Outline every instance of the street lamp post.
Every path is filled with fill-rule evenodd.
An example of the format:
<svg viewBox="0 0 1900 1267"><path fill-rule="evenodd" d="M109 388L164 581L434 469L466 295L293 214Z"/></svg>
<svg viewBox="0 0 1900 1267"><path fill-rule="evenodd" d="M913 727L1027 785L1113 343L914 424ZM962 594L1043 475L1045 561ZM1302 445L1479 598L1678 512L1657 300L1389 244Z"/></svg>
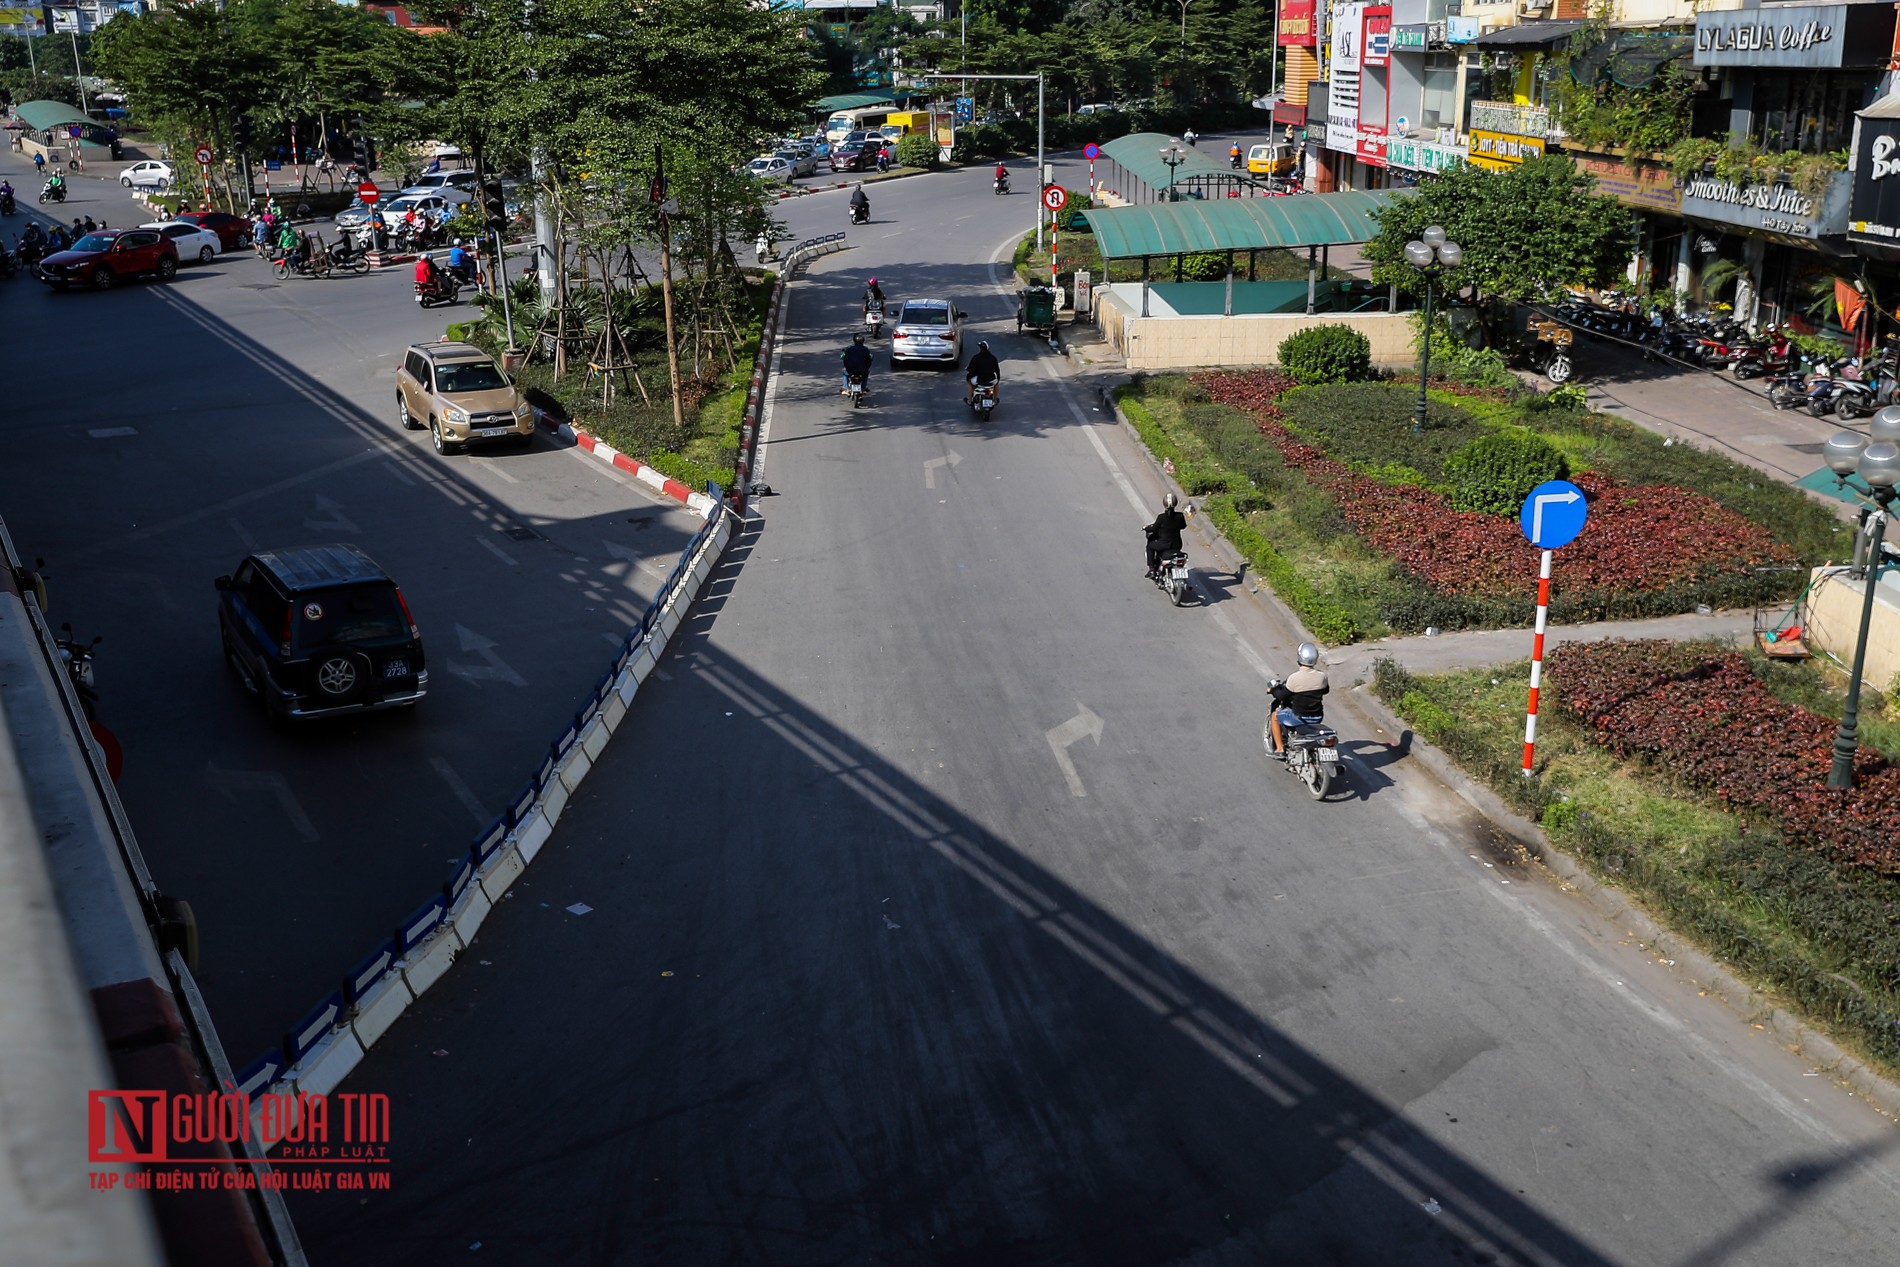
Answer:
<svg viewBox="0 0 1900 1267"><path fill-rule="evenodd" d="M1864 600L1844 710L1834 741L1832 762L1827 781L1828 788L1843 790L1855 787L1854 761L1858 745L1857 720L1861 682L1879 573L1886 521L1900 482L1900 446L1893 439L1900 436L1900 410L1890 405L1875 418L1873 442L1853 432L1839 432L1824 444L1825 462L1844 481L1849 474L1858 474L1865 483L1876 505L1863 521L1866 540Z"/></svg>
<svg viewBox="0 0 1900 1267"><path fill-rule="evenodd" d="M1186 161L1186 150L1179 141L1171 140L1168 145L1160 148L1159 153L1163 162L1168 166L1170 173L1166 199L1171 202L1178 200L1175 190L1175 169Z"/></svg>
<svg viewBox="0 0 1900 1267"><path fill-rule="evenodd" d="M1419 393L1412 430L1416 433L1424 427L1427 415L1427 388L1433 315L1432 302L1435 282L1445 271L1459 267L1462 261L1462 249L1459 244L1449 241L1445 229L1434 224L1424 230L1420 239L1408 242L1404 248L1405 260L1425 276L1426 288L1420 370Z"/></svg>

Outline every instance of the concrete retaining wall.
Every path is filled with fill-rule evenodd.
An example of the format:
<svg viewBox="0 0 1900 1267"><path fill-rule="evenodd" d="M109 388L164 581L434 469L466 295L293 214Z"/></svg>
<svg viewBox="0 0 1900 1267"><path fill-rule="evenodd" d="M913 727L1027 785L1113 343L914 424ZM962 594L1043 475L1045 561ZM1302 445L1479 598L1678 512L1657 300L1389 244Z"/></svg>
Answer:
<svg viewBox="0 0 1900 1267"><path fill-rule="evenodd" d="M1216 366L1247 366L1277 364L1279 343L1300 330L1319 325L1345 325L1360 331L1369 340L1373 365L1383 368L1415 367L1417 358L1408 315L1387 313L1145 317L1118 292L1096 291L1096 319L1105 340L1123 357L1130 370L1161 370Z"/></svg>

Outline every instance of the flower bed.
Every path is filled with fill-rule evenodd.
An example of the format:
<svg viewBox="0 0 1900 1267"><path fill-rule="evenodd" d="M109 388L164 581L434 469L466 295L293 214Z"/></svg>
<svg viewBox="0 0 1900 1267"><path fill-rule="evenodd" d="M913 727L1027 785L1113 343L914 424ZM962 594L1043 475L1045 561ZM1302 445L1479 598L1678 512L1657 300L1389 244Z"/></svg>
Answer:
<svg viewBox="0 0 1900 1267"><path fill-rule="evenodd" d="M1693 490L1662 485L1624 486L1599 473L1585 472L1574 479L1590 500L1590 529L1560 555L1555 575L1567 610L1599 615L1648 615L1710 601L1733 601L1750 593L1756 566L1793 564L1796 554L1760 526ZM1295 383L1285 375L1271 370L1200 375L1195 380L1213 400L1244 410L1283 458L1331 496L1350 525L1366 542L1440 595L1509 600L1527 594L1532 554L1514 519L1454 509L1443 495L1432 489L1387 483L1340 463L1287 428L1277 401Z"/></svg>
<svg viewBox="0 0 1900 1267"><path fill-rule="evenodd" d="M1741 654L1657 641L1568 644L1553 652L1548 666L1560 711L1589 727L1601 743L1619 753L1640 758L1735 810L1769 818L1793 843L1830 854L1853 865L1887 873L1900 872L1900 843L1894 839L1893 824L1900 819L1900 769L1867 747L1856 753L1857 788L1843 792L1825 788L1836 723L1808 710L1783 703L1758 680Z"/></svg>

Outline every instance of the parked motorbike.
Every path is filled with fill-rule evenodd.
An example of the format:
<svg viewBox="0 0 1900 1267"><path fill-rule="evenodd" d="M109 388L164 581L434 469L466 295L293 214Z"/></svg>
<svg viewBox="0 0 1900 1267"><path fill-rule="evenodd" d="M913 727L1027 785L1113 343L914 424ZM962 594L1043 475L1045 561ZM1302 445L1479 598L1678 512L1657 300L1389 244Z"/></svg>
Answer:
<svg viewBox="0 0 1900 1267"><path fill-rule="evenodd" d="M1306 783L1314 799L1324 799L1339 768L1340 759L1336 732L1318 720L1303 720L1294 725L1281 725L1285 744L1285 768ZM1263 725L1263 746L1270 757L1273 751L1271 721ZM1279 679L1269 682L1269 690L1279 684Z"/></svg>
<svg viewBox="0 0 1900 1267"><path fill-rule="evenodd" d="M1158 588L1167 593L1173 605L1180 606L1186 603L1191 592L1187 554L1183 551L1174 551L1162 555L1157 569L1149 575Z"/></svg>
<svg viewBox="0 0 1900 1267"><path fill-rule="evenodd" d="M1791 346L1784 332L1778 327L1770 326L1762 332L1770 340L1766 343L1755 343L1740 349L1730 369L1737 379L1746 379L1785 372L1791 365Z"/></svg>
<svg viewBox="0 0 1900 1267"><path fill-rule="evenodd" d="M1795 364L1770 378L1766 390L1769 401L1775 409L1789 409L1803 404L1807 400L1808 382L1812 367L1807 357L1797 357Z"/></svg>
<svg viewBox="0 0 1900 1267"><path fill-rule="evenodd" d="M877 339L880 333L884 317L884 307L882 303L873 302L866 305L864 312L864 322L868 337L873 340Z"/></svg>
<svg viewBox="0 0 1900 1267"><path fill-rule="evenodd" d="M847 386L847 393L854 409L861 407L866 389L866 376L861 373L853 373L848 375Z"/></svg>
<svg viewBox="0 0 1900 1267"><path fill-rule="evenodd" d="M996 382L980 383L973 389L970 400L970 409L980 420L987 419L996 407L998 402L998 386Z"/></svg>
<svg viewBox="0 0 1900 1267"><path fill-rule="evenodd" d="M96 636L88 643L80 643L75 637L70 624L61 624L62 636L55 640L55 645L86 716L89 720L95 718L98 697L95 685L94 668L94 648L103 640L103 636Z"/></svg>
<svg viewBox="0 0 1900 1267"><path fill-rule="evenodd" d="M1817 380L1818 385L1811 385L1808 400L1810 414L1820 417L1831 411L1845 421L1872 415L1875 410L1876 383L1862 378L1856 362L1850 360L1838 363L1834 377L1830 380Z"/></svg>

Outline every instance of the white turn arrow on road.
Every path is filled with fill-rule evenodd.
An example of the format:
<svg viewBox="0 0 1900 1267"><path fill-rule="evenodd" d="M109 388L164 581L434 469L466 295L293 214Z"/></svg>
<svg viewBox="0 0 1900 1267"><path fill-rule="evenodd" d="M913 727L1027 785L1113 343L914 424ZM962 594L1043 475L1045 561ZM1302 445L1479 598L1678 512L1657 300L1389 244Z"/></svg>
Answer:
<svg viewBox="0 0 1900 1267"><path fill-rule="evenodd" d="M341 504L321 495L315 498L315 509L328 517L307 519L303 522L307 528L313 531L343 534L360 534L361 530L343 513Z"/></svg>
<svg viewBox="0 0 1900 1267"><path fill-rule="evenodd" d="M1579 500L1580 494L1574 490L1558 494L1546 494L1537 496L1533 503L1532 542L1541 547L1544 536L1542 529L1542 518L1546 503L1569 504Z"/></svg>
<svg viewBox="0 0 1900 1267"><path fill-rule="evenodd" d="M632 582L634 570L644 570L664 581L667 573L639 552L603 538L602 544L608 555L629 565L623 579Z"/></svg>
<svg viewBox="0 0 1900 1267"><path fill-rule="evenodd" d="M924 471L926 479L926 489L935 489L935 477L937 468L947 466L953 468L960 463L961 459L954 451L948 451L945 456L927 460L924 464Z"/></svg>
<svg viewBox="0 0 1900 1267"><path fill-rule="evenodd" d="M528 682L501 660L494 650L496 643L457 623L456 628L461 652L473 652L484 660L485 664L450 663L446 670L478 686L482 680L500 681L519 687L526 687Z"/></svg>
<svg viewBox="0 0 1900 1267"><path fill-rule="evenodd" d="M206 779L229 801L236 804L239 792L263 792L275 799L304 843L316 843L320 838L319 833L299 802L283 774L254 771L226 770L208 759L206 767Z"/></svg>
<svg viewBox="0 0 1900 1267"><path fill-rule="evenodd" d="M1075 797L1085 797L1087 794L1067 750L1072 745L1085 737L1090 737L1098 747L1103 728L1103 720L1078 701L1079 715L1046 732L1046 737L1071 791Z"/></svg>

